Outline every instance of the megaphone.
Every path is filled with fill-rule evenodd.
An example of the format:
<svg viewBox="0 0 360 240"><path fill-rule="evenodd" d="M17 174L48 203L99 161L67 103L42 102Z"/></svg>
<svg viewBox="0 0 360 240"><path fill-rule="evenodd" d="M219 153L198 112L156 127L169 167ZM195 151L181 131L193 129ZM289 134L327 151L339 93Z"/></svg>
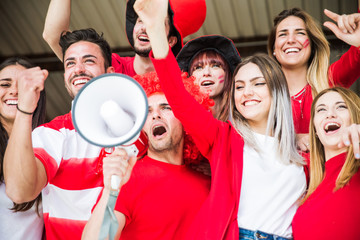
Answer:
<svg viewBox="0 0 360 240"><path fill-rule="evenodd" d="M108 73L96 77L89 81L78 93L73 101L72 116L73 123L76 130L85 140L92 144L106 148L112 148L119 146L124 147L130 157L139 154L143 154L147 149L147 140L145 134L141 132L146 120L148 112L148 104L145 92L138 82L126 75L117 73ZM111 181L111 185L112 189L118 189L121 180L116 176L112 176Z"/></svg>

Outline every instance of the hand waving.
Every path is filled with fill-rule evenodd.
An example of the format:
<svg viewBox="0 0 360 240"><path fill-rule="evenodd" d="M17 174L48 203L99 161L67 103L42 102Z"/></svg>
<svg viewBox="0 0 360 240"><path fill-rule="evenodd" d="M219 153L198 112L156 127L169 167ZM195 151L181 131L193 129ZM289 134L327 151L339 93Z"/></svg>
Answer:
<svg viewBox="0 0 360 240"><path fill-rule="evenodd" d="M327 16L335 22L335 23L328 21L324 23L324 27L325 26L331 30L337 37L348 44L353 46L358 47L360 46L360 13L355 13L347 15L346 14L340 15L337 14L326 9L325 8L324 12Z"/></svg>
<svg viewBox="0 0 360 240"><path fill-rule="evenodd" d="M341 147L353 145L351 146L353 146L354 155L356 159L360 159L360 124L353 124L351 125L345 129L342 137L342 141L339 143L338 147L343 148Z"/></svg>

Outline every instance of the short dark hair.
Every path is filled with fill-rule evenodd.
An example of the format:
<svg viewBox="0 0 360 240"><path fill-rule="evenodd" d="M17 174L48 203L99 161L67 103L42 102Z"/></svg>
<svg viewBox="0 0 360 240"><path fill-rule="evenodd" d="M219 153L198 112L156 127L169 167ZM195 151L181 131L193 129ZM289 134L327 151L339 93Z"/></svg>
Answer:
<svg viewBox="0 0 360 240"><path fill-rule="evenodd" d="M104 59L105 66L105 70L109 67L111 66L111 49L108 43L103 37L103 33L99 34L92 28L86 28L88 29L83 29L72 31L73 32L68 31L62 32L59 43L60 47L61 45L63 56L63 62L64 60L65 52L71 45L80 41L87 41L98 45L100 48L102 52Z"/></svg>

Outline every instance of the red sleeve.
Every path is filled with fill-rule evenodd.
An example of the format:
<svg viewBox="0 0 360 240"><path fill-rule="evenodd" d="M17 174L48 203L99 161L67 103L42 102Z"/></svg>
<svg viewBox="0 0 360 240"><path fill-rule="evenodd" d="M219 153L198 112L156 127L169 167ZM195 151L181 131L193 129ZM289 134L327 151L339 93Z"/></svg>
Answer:
<svg viewBox="0 0 360 240"><path fill-rule="evenodd" d="M134 57L122 57L115 53L112 53L112 66L113 66L116 73L121 73L127 75L131 77L135 76L136 74L134 67Z"/></svg>
<svg viewBox="0 0 360 240"><path fill-rule="evenodd" d="M131 176L128 182L121 187L119 194L117 198L116 203L114 207L114 210L119 212L123 214L124 215L126 220L125 223L124 230L134 219L134 211L136 210L136 206L139 206L139 199L138 194L142 192L145 185L142 183L142 179L139 179L139 177L137 173L137 168L136 170L137 165L135 164L134 168L131 174Z"/></svg>
<svg viewBox="0 0 360 240"><path fill-rule="evenodd" d="M217 135L218 129L222 122L219 121L212 116L211 112L208 111L195 100L186 90L183 84L181 76L181 71L171 50L165 59L154 59L151 51L150 57L160 80L162 89L176 117L180 120L183 125L185 130L192 136L197 146L206 158L210 150Z"/></svg>
<svg viewBox="0 0 360 240"><path fill-rule="evenodd" d="M330 86L340 86L348 88L360 77L360 50L352 45L349 50L344 54L342 55L340 59L332 64L329 69L329 80Z"/></svg>

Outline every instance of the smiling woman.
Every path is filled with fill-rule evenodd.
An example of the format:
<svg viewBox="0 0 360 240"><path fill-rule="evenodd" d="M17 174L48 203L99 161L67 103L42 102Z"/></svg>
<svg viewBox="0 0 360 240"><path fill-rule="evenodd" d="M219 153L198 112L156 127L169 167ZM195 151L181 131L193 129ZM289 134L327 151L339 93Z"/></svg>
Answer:
<svg viewBox="0 0 360 240"><path fill-rule="evenodd" d="M345 239L354 240L359 238L358 229L360 225L360 208L359 204L360 194L360 173L359 169L360 165L359 157L360 115L360 98L353 91L343 88L337 87L324 90L315 98L311 109L310 136L311 141L310 162L310 183L308 192L303 203L299 208L293 220L293 225L294 239L302 240L329 239ZM352 135L351 139L352 145L347 147L342 141Z"/></svg>
<svg viewBox="0 0 360 240"><path fill-rule="evenodd" d="M13 203L8 197L5 192L6 188L4 181L3 164L4 156L10 134L11 134L14 121L17 114L24 114L17 110L18 98L18 88L20 76L25 77L21 74L27 69L35 66L23 58L14 57L6 60L0 65L0 97L1 101L0 108L0 179L0 237L6 239L41 239L43 231L43 222L41 200L40 194L34 201L20 204ZM43 123L45 119L45 91L41 92L37 107L32 115L32 122L33 128ZM19 223L22 228L19 228Z"/></svg>
<svg viewBox="0 0 360 240"><path fill-rule="evenodd" d="M272 99L269 90L267 86L267 82L258 66L255 64L250 62L249 64L243 66L234 77L235 81L234 101L236 108L247 121L251 128L257 132L264 134L266 134L266 130L270 108L272 103Z"/></svg>
<svg viewBox="0 0 360 240"><path fill-rule="evenodd" d="M293 115L296 132L298 134L298 147L304 151L308 150L308 139L310 116L310 107L313 99L318 92L331 86L337 85L349 88L360 76L360 51L358 48L360 45L360 16L358 13L340 16L330 11L325 10L325 14L330 18L336 22L338 26L333 23L327 22L324 25L334 32L338 38L353 46L339 60L330 66L329 62L330 52L329 44L323 32L317 22L306 12L298 8L293 8L280 12L274 19L274 26L271 31L268 38L268 54L280 64L288 82L293 108Z"/></svg>

